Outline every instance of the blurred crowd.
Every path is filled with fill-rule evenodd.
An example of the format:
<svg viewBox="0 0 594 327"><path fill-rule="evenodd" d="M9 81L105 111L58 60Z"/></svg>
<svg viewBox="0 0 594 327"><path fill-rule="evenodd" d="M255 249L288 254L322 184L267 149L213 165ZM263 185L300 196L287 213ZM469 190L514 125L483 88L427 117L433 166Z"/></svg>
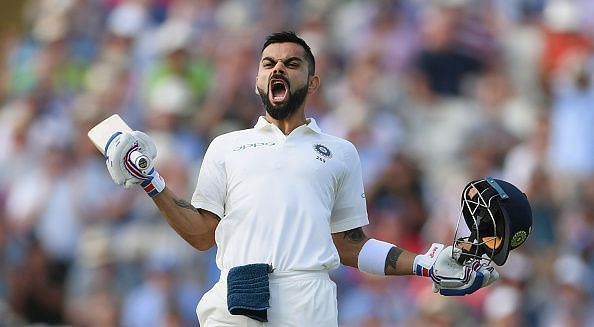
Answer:
<svg viewBox="0 0 594 327"><path fill-rule="evenodd" d="M90 127L113 113L119 113L133 128L147 132L158 143L158 169L174 192L190 199L204 152L213 137L229 131L252 127L264 110L253 89L263 37L274 31L294 30L312 46L323 88L308 101L307 113L327 132L353 141L361 157L370 218L367 234L420 253L432 242L451 243L459 214L461 191L468 181L488 175L507 180L526 192L534 213L534 228L526 244L512 253L496 284L464 298L446 298L432 294L430 281L415 277L377 278L343 266L332 273L339 292L339 322L341 326L594 326L594 69L594 2L587 0L346 0L222 0L27 0L22 13L23 28L8 35L0 47L3 59L0 80L0 326L44 325L107 326L196 326L195 307L202 294L219 278L213 251L197 252L176 235L141 189L121 189L112 183L101 156L85 136Z"/></svg>

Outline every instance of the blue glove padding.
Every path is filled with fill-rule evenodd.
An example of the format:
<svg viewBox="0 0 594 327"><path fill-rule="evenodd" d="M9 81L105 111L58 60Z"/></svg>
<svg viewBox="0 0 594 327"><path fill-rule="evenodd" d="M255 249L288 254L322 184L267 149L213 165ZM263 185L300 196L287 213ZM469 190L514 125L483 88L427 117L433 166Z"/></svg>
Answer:
<svg viewBox="0 0 594 327"><path fill-rule="evenodd" d="M415 259L413 266L413 270L417 275L429 277L433 280L433 291L445 296L462 296L467 294L471 294L483 287L490 285L498 279L499 275L493 267L481 265L479 261L475 260L461 266L457 261L457 257L462 253L460 249L449 246L444 248L444 244L434 243L426 254L418 255Z"/></svg>

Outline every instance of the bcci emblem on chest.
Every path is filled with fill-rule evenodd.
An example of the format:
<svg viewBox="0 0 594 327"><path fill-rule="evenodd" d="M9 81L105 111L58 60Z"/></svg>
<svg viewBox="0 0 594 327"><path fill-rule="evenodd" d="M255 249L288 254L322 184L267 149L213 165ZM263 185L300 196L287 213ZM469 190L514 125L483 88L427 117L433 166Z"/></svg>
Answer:
<svg viewBox="0 0 594 327"><path fill-rule="evenodd" d="M321 144L314 144L313 147L315 151L318 155L316 158L318 160L325 163L327 158L328 159L332 158L332 152L325 146Z"/></svg>

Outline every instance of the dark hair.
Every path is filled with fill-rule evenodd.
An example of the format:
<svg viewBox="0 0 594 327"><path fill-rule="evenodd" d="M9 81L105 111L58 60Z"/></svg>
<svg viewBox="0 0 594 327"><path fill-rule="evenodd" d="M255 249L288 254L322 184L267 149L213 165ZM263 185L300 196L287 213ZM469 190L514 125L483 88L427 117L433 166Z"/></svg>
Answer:
<svg viewBox="0 0 594 327"><path fill-rule="evenodd" d="M305 58L308 63L309 67L309 76L313 75L315 72L315 60L310 47L304 40L291 31L284 31L270 34L267 38L262 48L261 53L263 52L265 48L272 44L279 43L294 43L302 46L305 52Z"/></svg>

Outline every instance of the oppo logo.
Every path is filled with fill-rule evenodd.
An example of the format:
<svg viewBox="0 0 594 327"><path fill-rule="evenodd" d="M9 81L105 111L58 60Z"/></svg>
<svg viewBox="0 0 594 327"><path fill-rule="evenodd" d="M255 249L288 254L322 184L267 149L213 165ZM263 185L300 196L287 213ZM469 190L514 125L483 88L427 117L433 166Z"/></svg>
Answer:
<svg viewBox="0 0 594 327"><path fill-rule="evenodd" d="M254 143L250 143L241 145L233 149L233 151L239 151L254 148L265 146L273 146L277 143L273 142L256 142Z"/></svg>

